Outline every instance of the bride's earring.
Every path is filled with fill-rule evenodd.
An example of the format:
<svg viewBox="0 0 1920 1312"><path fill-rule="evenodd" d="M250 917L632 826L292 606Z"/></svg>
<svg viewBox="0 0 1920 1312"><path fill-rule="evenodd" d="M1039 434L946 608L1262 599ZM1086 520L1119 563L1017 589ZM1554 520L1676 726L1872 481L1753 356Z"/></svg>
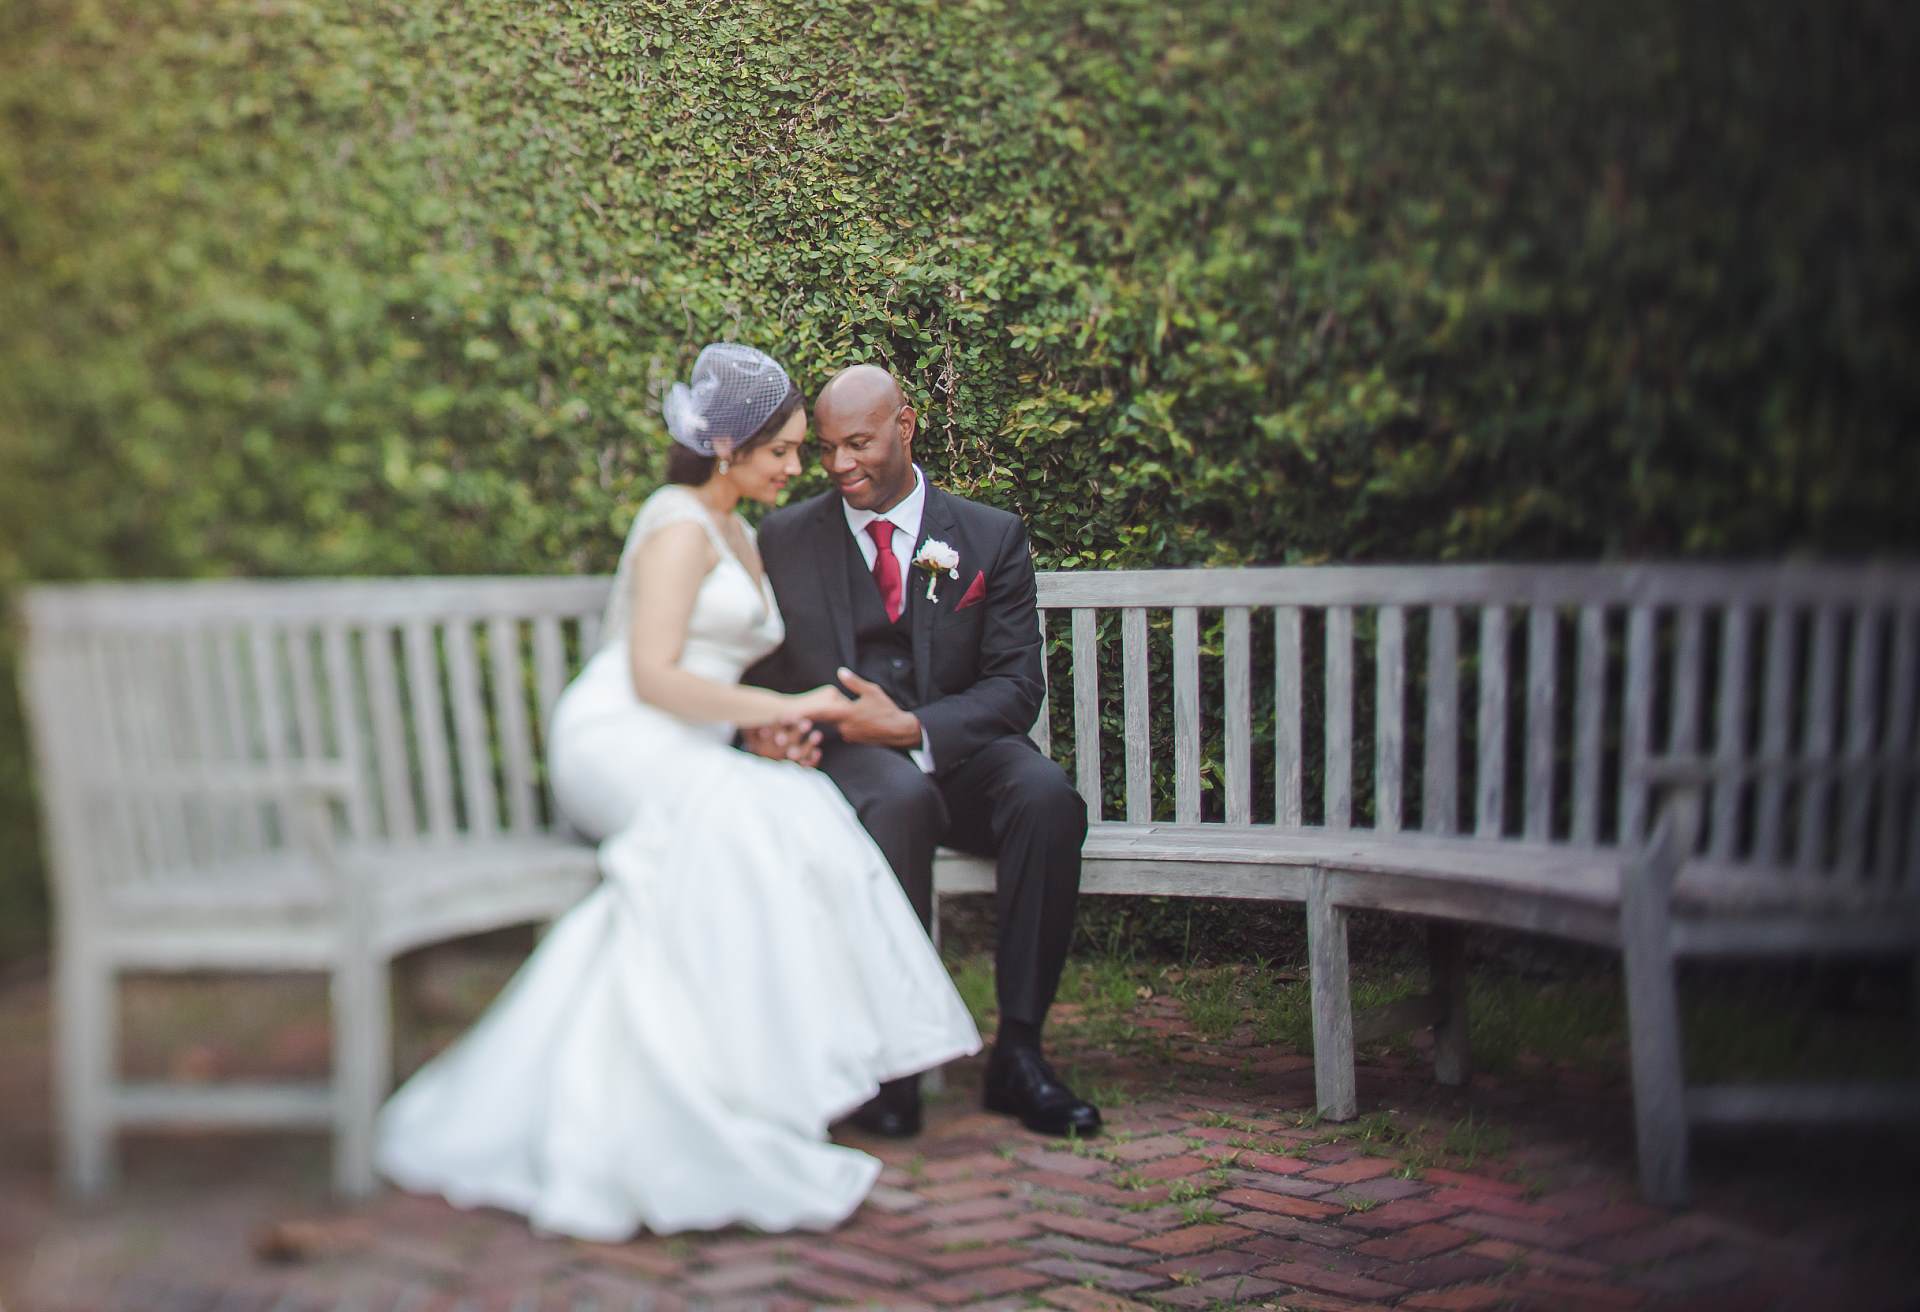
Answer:
<svg viewBox="0 0 1920 1312"><path fill-rule="evenodd" d="M724 457L720 457L717 463L717 473L724 476L729 472L730 466L730 462Z"/></svg>

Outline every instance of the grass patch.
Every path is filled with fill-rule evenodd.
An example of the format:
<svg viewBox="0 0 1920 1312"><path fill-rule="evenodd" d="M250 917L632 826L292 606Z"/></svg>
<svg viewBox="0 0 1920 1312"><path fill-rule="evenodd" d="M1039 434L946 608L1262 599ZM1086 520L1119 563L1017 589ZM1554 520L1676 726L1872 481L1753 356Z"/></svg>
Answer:
<svg viewBox="0 0 1920 1312"><path fill-rule="evenodd" d="M1222 1186L1222 1181L1212 1180L1204 1184L1188 1179L1175 1180L1169 1187L1167 1202L1180 1204L1207 1199Z"/></svg>
<svg viewBox="0 0 1920 1312"><path fill-rule="evenodd" d="M1920 1049L1912 1041L1914 1017L1888 1013L1881 1014L1821 1005L1810 989L1792 993L1782 990L1771 996L1698 995L1683 1002L1683 1034L1689 1080L1701 1082L1774 1077L1806 1078L1814 1072L1837 1078L1911 1079L1920 1076Z"/></svg>
<svg viewBox="0 0 1920 1312"><path fill-rule="evenodd" d="M1247 1001L1240 995L1238 975L1225 969L1186 976L1176 988L1189 1022L1198 1036L1210 1042L1228 1037L1247 1013Z"/></svg>
<svg viewBox="0 0 1920 1312"><path fill-rule="evenodd" d="M969 1011L977 1028L986 1031L991 1029L997 1016L997 1002L992 958L985 955L975 955L949 962L950 972L959 995Z"/></svg>
<svg viewBox="0 0 1920 1312"><path fill-rule="evenodd" d="M1185 1202L1179 1205L1182 1224L1188 1226L1205 1223L1225 1209L1223 1205L1217 1205L1208 1197Z"/></svg>
<svg viewBox="0 0 1920 1312"><path fill-rule="evenodd" d="M1912 1078L1920 1064L1898 1005L1836 1005L1821 976L1784 972L1708 975L1683 979L1683 1029L1690 1080L1803 1078L1814 1072L1838 1077ZM1177 1001L1187 1031L1202 1042L1230 1041L1245 1023L1255 1043L1312 1052L1311 983L1297 973L1266 961L1220 966L1154 964L1123 955L1074 959L1063 974L1059 1000L1074 1010L1059 1020L1059 1030L1080 1042L1136 1058L1170 1062L1173 1039L1158 1028L1167 997ZM1624 996L1617 968L1544 979L1481 965L1474 968L1467 983L1472 1067L1495 1076L1544 1067L1624 1082L1628 1072ZM1350 986L1358 1013L1424 991L1428 980L1420 967L1356 959ZM951 962L956 985L983 1030L993 1018L992 959L980 953ZM1369 1054L1413 1055L1416 1035L1411 1031L1366 1045Z"/></svg>
<svg viewBox="0 0 1920 1312"><path fill-rule="evenodd" d="M1443 1141L1443 1147L1450 1158L1464 1168L1470 1168L1485 1159L1504 1155L1511 1146L1511 1135L1505 1128L1482 1120L1471 1112L1448 1129Z"/></svg>
<svg viewBox="0 0 1920 1312"><path fill-rule="evenodd" d="M1625 1046L1624 996L1617 977L1587 977L1558 981L1542 981L1475 974L1469 979L1469 1041L1474 1065L1493 1074L1511 1072L1525 1055L1557 1064L1599 1071L1624 1070Z"/></svg>
<svg viewBox="0 0 1920 1312"><path fill-rule="evenodd" d="M1418 1140L1417 1132L1398 1118L1393 1111L1382 1110L1369 1113L1348 1122L1319 1122L1316 1116L1311 1124L1317 1132L1312 1142L1319 1144L1337 1143L1368 1155L1400 1155Z"/></svg>
<svg viewBox="0 0 1920 1312"><path fill-rule="evenodd" d="M1141 987L1152 988L1149 978L1154 972L1126 957L1102 957L1071 963L1063 973L1059 996L1061 1001L1081 1005L1092 1011L1122 1012L1129 1010L1142 998Z"/></svg>
<svg viewBox="0 0 1920 1312"><path fill-rule="evenodd" d="M1260 1132L1258 1127L1247 1121L1224 1112L1213 1111L1203 1114L1198 1123L1204 1127L1235 1130L1247 1134L1256 1134Z"/></svg>

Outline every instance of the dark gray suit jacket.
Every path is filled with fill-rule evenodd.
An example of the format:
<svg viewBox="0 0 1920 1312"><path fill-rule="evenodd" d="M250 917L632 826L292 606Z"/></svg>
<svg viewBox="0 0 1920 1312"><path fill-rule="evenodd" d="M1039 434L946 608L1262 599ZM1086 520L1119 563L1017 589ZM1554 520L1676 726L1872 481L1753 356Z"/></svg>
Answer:
<svg viewBox="0 0 1920 1312"><path fill-rule="evenodd" d="M1007 735L1024 735L1035 721L1043 694L1042 657L1035 602L1036 584L1024 526L1013 514L950 495L928 482L921 528L914 555L928 539L939 539L957 550L959 578L941 577L934 603L926 602L927 573L913 569L904 584L920 593L909 607L918 705L912 708L921 721L938 776L956 769L988 742ZM854 664L853 622L845 555L851 539L839 496L831 491L770 515L759 530L759 550L786 623L783 647L748 671L745 682L794 693L833 682L837 668ZM977 580L985 594L976 604L960 607Z"/></svg>

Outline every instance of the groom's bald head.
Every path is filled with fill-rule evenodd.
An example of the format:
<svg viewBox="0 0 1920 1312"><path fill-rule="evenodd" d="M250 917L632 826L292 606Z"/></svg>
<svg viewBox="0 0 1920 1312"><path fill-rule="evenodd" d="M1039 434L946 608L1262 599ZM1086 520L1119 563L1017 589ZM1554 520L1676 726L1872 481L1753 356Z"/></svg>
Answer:
<svg viewBox="0 0 1920 1312"><path fill-rule="evenodd" d="M840 371L823 386L815 402L814 417L823 467L848 505L883 513L909 494L915 485L911 449L917 416L897 381L886 369L870 364L856 364Z"/></svg>
<svg viewBox="0 0 1920 1312"><path fill-rule="evenodd" d="M855 364L840 371L823 386L816 400L816 414L832 411L837 413L882 408L890 412L905 403L904 393L892 374L880 366L869 364Z"/></svg>

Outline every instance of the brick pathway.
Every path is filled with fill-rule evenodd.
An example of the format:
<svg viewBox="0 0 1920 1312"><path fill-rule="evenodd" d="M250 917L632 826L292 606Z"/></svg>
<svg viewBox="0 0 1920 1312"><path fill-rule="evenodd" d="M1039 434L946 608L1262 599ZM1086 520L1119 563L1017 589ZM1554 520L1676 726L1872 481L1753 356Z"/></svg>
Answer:
<svg viewBox="0 0 1920 1312"><path fill-rule="evenodd" d="M1411 1063L1363 1070L1363 1103L1377 1112L1343 1131L1312 1124L1309 1062L1240 1037L1206 1044L1189 1037L1172 1008L1143 1011L1141 1025L1162 1040L1128 1054L1073 1041L1069 1016L1058 1047L1083 1085L1108 1090L1111 1134L1077 1146L1042 1139L972 1107L979 1063L957 1066L923 1136L905 1145L865 1143L889 1163L867 1206L833 1235L762 1236L740 1231L602 1246L533 1237L515 1218L395 1194L343 1211L325 1201L325 1142L297 1136L144 1138L130 1147L124 1188L100 1210L61 1209L49 1199L43 984L33 980L0 989L0 1302L11 1312L517 1312L840 1305L1067 1309L1074 1312L1254 1306L1333 1312L1343 1309L1901 1309L1920 1286L1912 1163L1893 1164L1887 1146L1871 1139L1838 1156L1803 1140L1743 1140L1704 1159L1701 1206L1674 1216L1634 1202L1625 1154L1626 1106L1618 1090L1482 1082L1466 1094L1437 1091ZM276 1232L294 1252L277 1263L255 1253Z"/></svg>

